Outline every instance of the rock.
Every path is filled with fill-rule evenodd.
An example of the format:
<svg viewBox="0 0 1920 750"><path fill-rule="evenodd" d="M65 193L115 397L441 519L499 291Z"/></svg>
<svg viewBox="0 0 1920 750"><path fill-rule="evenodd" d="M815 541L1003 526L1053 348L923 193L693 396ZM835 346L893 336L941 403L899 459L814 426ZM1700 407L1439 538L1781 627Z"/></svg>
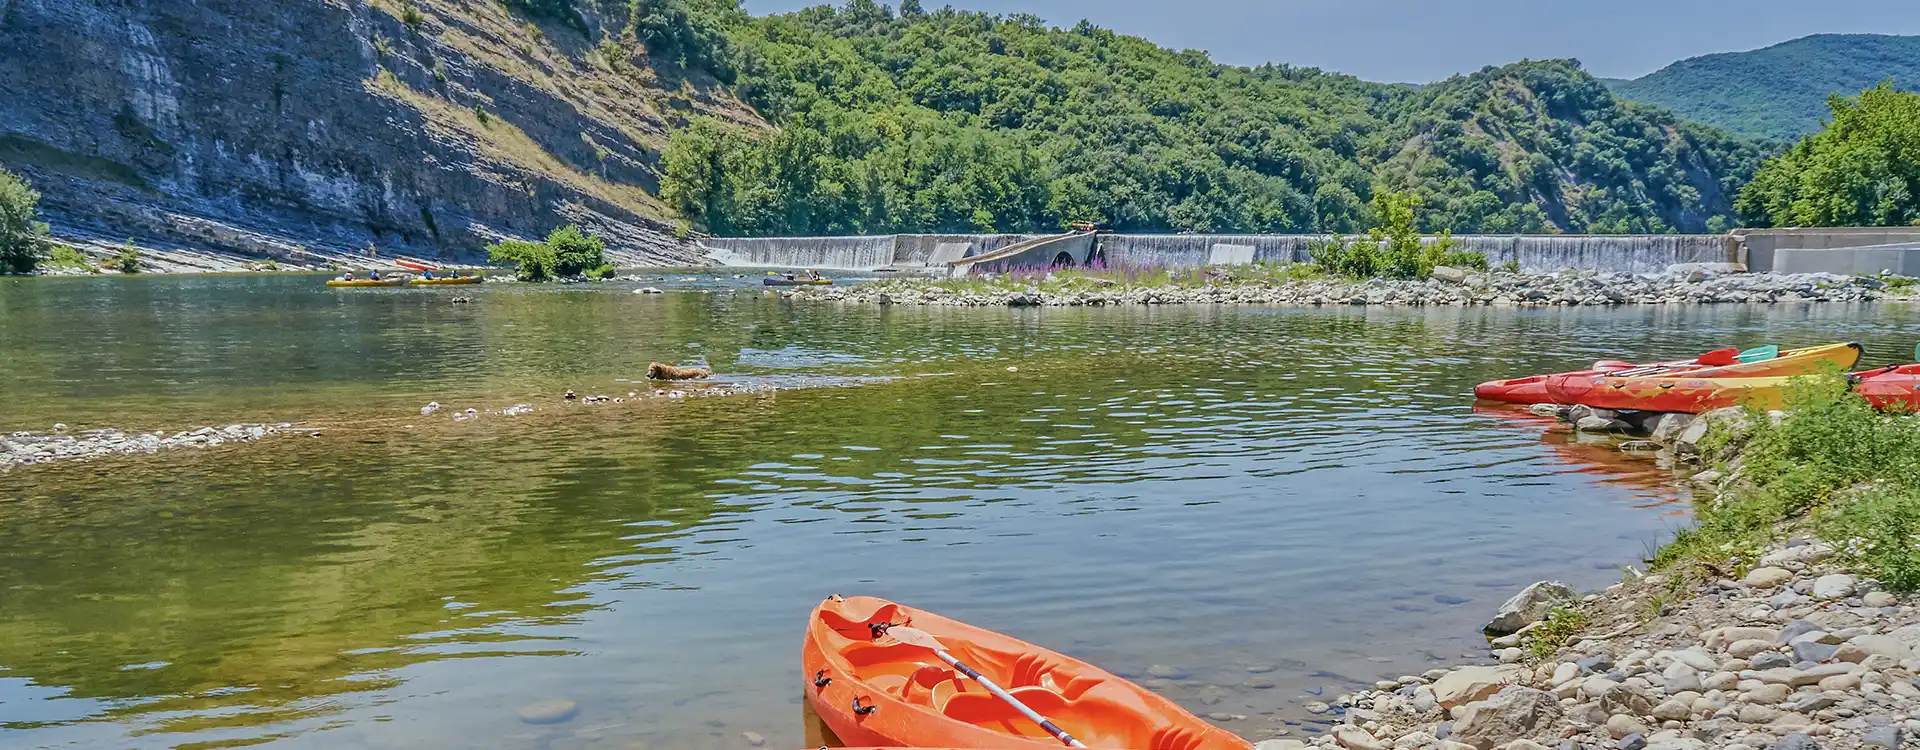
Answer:
<svg viewBox="0 0 1920 750"><path fill-rule="evenodd" d="M1438 743L1439 739L1432 734L1424 731L1413 731L1396 738L1392 743L1395 748L1425 748Z"/></svg>
<svg viewBox="0 0 1920 750"><path fill-rule="evenodd" d="M1693 414L1667 413L1659 416L1649 425L1648 430L1653 440L1664 445L1673 445L1681 432L1696 419Z"/></svg>
<svg viewBox="0 0 1920 750"><path fill-rule="evenodd" d="M756 732L748 731L742 733L742 737L750 747L763 747L766 743L765 737Z"/></svg>
<svg viewBox="0 0 1920 750"><path fill-rule="evenodd" d="M1689 737L1670 737L1650 742L1648 750L1706 750L1706 744L1700 740Z"/></svg>
<svg viewBox="0 0 1920 750"><path fill-rule="evenodd" d="M1875 608L1882 608L1896 606L1898 602L1898 598L1888 592L1880 591L1873 591L1866 594L1862 597L1864 606Z"/></svg>
<svg viewBox="0 0 1920 750"><path fill-rule="evenodd" d="M1597 700L1621 684L1605 677L1595 676L1582 681L1580 689L1581 697L1590 700Z"/></svg>
<svg viewBox="0 0 1920 750"><path fill-rule="evenodd" d="M1554 606L1576 598L1574 590L1565 584L1557 581L1541 581L1533 584L1511 598L1501 606L1492 620L1482 629L1490 638L1511 634L1528 625L1544 620Z"/></svg>
<svg viewBox="0 0 1920 750"><path fill-rule="evenodd" d="M1772 721L1780 716L1781 712L1777 709L1768 706L1755 703L1749 703L1739 707L1737 715L1738 720L1747 724L1764 724Z"/></svg>
<svg viewBox="0 0 1920 750"><path fill-rule="evenodd" d="M578 714L578 706L574 701L557 698L547 698L527 704L519 709L518 714L521 721L531 724L555 724L565 722Z"/></svg>
<svg viewBox="0 0 1920 750"><path fill-rule="evenodd" d="M1651 732L1647 726L1632 715L1624 714L1614 714L1606 720L1605 727L1609 734L1618 739L1637 734L1643 736Z"/></svg>
<svg viewBox="0 0 1920 750"><path fill-rule="evenodd" d="M1310 701L1302 705L1304 709L1313 714L1323 714L1331 710L1331 706L1325 702L1317 701Z"/></svg>
<svg viewBox="0 0 1920 750"><path fill-rule="evenodd" d="M1670 699L1655 706L1650 714L1655 718L1665 720L1684 721L1691 717L1691 708L1690 704Z"/></svg>
<svg viewBox="0 0 1920 750"><path fill-rule="evenodd" d="M1920 624L1901 626L1887 634L1895 638L1911 649L1920 648Z"/></svg>
<svg viewBox="0 0 1920 750"><path fill-rule="evenodd" d="M1450 709L1483 699L1497 692L1504 686L1523 681L1527 676L1526 670L1509 666L1497 667L1465 667L1450 672L1433 683L1433 696L1440 707Z"/></svg>
<svg viewBox="0 0 1920 750"><path fill-rule="evenodd" d="M1822 576L1815 580L1812 592L1813 598L1829 600L1846 598L1852 594L1856 585L1856 580L1853 576L1844 574L1830 574Z"/></svg>
<svg viewBox="0 0 1920 750"><path fill-rule="evenodd" d="M1265 740L1254 744L1254 750L1305 750L1311 746L1307 743L1299 740L1282 738Z"/></svg>
<svg viewBox="0 0 1920 750"><path fill-rule="evenodd" d="M1557 404L1534 404L1529 406L1529 412L1537 416L1552 417L1561 417L1567 408Z"/></svg>
<svg viewBox="0 0 1920 750"><path fill-rule="evenodd" d="M1515 647L1511 647L1502 649L1496 653L1496 657L1499 662L1503 664L1511 664L1519 662L1524 658L1526 652L1519 648Z"/></svg>
<svg viewBox="0 0 1920 750"><path fill-rule="evenodd" d="M1839 649L1838 646L1807 640L1795 641L1791 646L1795 662L1824 662L1834 657Z"/></svg>
<svg viewBox="0 0 1920 750"><path fill-rule="evenodd" d="M1805 669L1777 668L1753 671L1741 674L1743 678L1749 677L1769 683L1784 684L1796 687L1816 684L1819 680L1832 676L1851 673L1852 664L1820 664Z"/></svg>
<svg viewBox="0 0 1920 750"><path fill-rule="evenodd" d="M1795 733L1784 736L1772 746L1771 750L1820 750L1819 745L1812 740L1807 734Z"/></svg>
<svg viewBox="0 0 1920 750"><path fill-rule="evenodd" d="M1547 692L1520 686L1509 686L1485 700L1468 704L1455 725L1450 739L1487 750L1516 739L1529 737L1539 730L1552 726L1562 718L1563 712L1556 698Z"/></svg>
<svg viewBox="0 0 1920 750"><path fill-rule="evenodd" d="M1703 688L1710 691L1715 690L1724 691L1731 690L1737 685L1738 677L1733 671L1720 671L1712 674L1702 680Z"/></svg>
<svg viewBox="0 0 1920 750"><path fill-rule="evenodd" d="M1782 568L1768 566L1756 568L1741 580L1745 585L1756 588L1772 588L1791 581L1793 577L1792 572Z"/></svg>
<svg viewBox="0 0 1920 750"><path fill-rule="evenodd" d="M1430 275L1433 279L1451 284L1464 284L1468 277L1467 271L1446 266L1436 266Z"/></svg>
<svg viewBox="0 0 1920 750"><path fill-rule="evenodd" d="M1579 666L1572 662L1562 662L1555 666L1550 676L1551 684L1558 686L1569 682L1579 676L1580 672Z"/></svg>
<svg viewBox="0 0 1920 750"><path fill-rule="evenodd" d="M1184 673L1177 669L1171 666L1162 664L1155 664L1148 667L1147 674L1150 676L1163 679L1179 679L1184 677Z"/></svg>
<svg viewBox="0 0 1920 750"><path fill-rule="evenodd" d="M1584 673L1589 674L1604 672L1613 668L1614 664L1612 657L1608 654L1602 653L1579 659L1576 663Z"/></svg>
<svg viewBox="0 0 1920 750"><path fill-rule="evenodd" d="M1865 661L1867 657L1874 655L1882 655L1898 660L1913 658L1916 654L1896 636L1867 634L1854 637L1836 649L1835 658L1845 662L1858 663Z"/></svg>
<svg viewBox="0 0 1920 750"><path fill-rule="evenodd" d="M1729 644L1726 650L1731 657L1742 659L1749 659L1761 653L1771 651L1776 647L1770 640L1746 639Z"/></svg>
<svg viewBox="0 0 1920 750"><path fill-rule="evenodd" d="M1618 739L1616 743L1616 750L1643 750L1648 744L1643 734L1639 733L1632 733Z"/></svg>
<svg viewBox="0 0 1920 750"><path fill-rule="evenodd" d="M1881 750L1900 750L1902 741L1902 729L1897 725L1890 724L1873 728L1868 730L1861 735L1860 741L1863 746L1883 748Z"/></svg>
<svg viewBox="0 0 1920 750"><path fill-rule="evenodd" d="M1654 705L1643 689L1632 684L1623 683L1610 690L1600 698L1601 707L1611 714L1627 713L1636 716L1649 715Z"/></svg>
<svg viewBox="0 0 1920 750"><path fill-rule="evenodd" d="M1771 705L1781 703L1791 696L1792 690L1787 684L1765 684L1744 692L1743 697L1752 704Z"/></svg>
<svg viewBox="0 0 1920 750"><path fill-rule="evenodd" d="M1834 691L1850 691L1856 689L1862 684L1858 676L1848 674L1846 675L1837 675L1822 679L1817 684L1820 689Z"/></svg>
<svg viewBox="0 0 1920 750"><path fill-rule="evenodd" d="M1831 556L1832 548L1821 544L1804 544L1806 545L1793 546L1771 552L1760 559L1758 564L1772 566L1784 566L1792 564L1803 564L1817 562Z"/></svg>
<svg viewBox="0 0 1920 750"><path fill-rule="evenodd" d="M1750 659L1752 668L1756 670L1766 670L1785 667L1791 664L1791 660L1786 655L1776 651L1767 651L1755 655Z"/></svg>
<svg viewBox="0 0 1920 750"><path fill-rule="evenodd" d="M1697 647L1693 647L1666 653L1668 657L1696 671L1703 672L1710 672L1718 669L1718 662L1704 649Z"/></svg>
<svg viewBox="0 0 1920 750"><path fill-rule="evenodd" d="M1584 432L1604 433L1617 432L1622 432L1632 429L1630 425L1620 419L1611 419L1594 416L1578 419L1575 425L1575 429Z"/></svg>
<svg viewBox="0 0 1920 750"><path fill-rule="evenodd" d="M1774 628L1741 626L1743 627L1726 627L1710 630L1703 634L1703 644L1710 649L1721 649L1736 641L1747 640L1760 640L1771 643L1778 637L1780 631Z"/></svg>
<svg viewBox="0 0 1920 750"><path fill-rule="evenodd" d="M1390 746L1376 738L1364 729L1350 725L1341 725L1333 729L1332 733L1336 743L1349 750L1389 750ZM1479 750L1488 750L1484 748Z"/></svg>

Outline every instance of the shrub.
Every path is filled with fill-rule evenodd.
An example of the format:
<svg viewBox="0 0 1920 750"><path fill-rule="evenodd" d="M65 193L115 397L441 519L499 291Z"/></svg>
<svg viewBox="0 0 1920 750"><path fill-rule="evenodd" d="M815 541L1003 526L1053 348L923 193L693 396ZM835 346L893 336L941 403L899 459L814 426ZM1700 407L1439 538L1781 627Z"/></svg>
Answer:
<svg viewBox="0 0 1920 750"><path fill-rule="evenodd" d="M610 264L605 264L595 268L587 270L585 274L588 278L597 280L613 278L618 275L616 267Z"/></svg>
<svg viewBox="0 0 1920 750"><path fill-rule="evenodd" d="M1309 244L1309 261L1327 272L1360 278L1381 277L1397 279L1418 279L1427 277L1438 265L1484 270L1489 267L1485 256L1479 252L1455 250L1450 233L1442 231L1432 242L1426 242L1416 226L1416 217L1419 201L1410 195L1381 191L1374 196L1373 208L1381 223L1363 239L1349 240L1339 236Z"/></svg>
<svg viewBox="0 0 1920 750"><path fill-rule="evenodd" d="M586 274L590 269L597 269L604 265L604 243L597 238L584 234L576 226L568 225L549 234L545 242L552 250L555 260L554 273L559 276L577 276Z"/></svg>
<svg viewBox="0 0 1920 750"><path fill-rule="evenodd" d="M34 220L40 195L27 182L0 167L0 272L30 273L37 267L45 251L45 238L48 232L48 225Z"/></svg>
<svg viewBox="0 0 1920 750"><path fill-rule="evenodd" d="M400 18L405 25L411 30L418 32L424 24L425 18L413 4L409 3L403 7Z"/></svg>
<svg viewBox="0 0 1920 750"><path fill-rule="evenodd" d="M93 267L84 254L72 247L63 245L54 245L49 253L47 263L50 267L63 269L84 270L92 271Z"/></svg>
<svg viewBox="0 0 1920 750"><path fill-rule="evenodd" d="M519 280L536 282L549 280L553 275L554 266L556 261L551 247L545 243L508 240L488 246L490 264L515 266Z"/></svg>
<svg viewBox="0 0 1920 750"><path fill-rule="evenodd" d="M121 272L127 274L139 274L143 269L141 256L137 248L129 241L118 253L115 260L115 267Z"/></svg>

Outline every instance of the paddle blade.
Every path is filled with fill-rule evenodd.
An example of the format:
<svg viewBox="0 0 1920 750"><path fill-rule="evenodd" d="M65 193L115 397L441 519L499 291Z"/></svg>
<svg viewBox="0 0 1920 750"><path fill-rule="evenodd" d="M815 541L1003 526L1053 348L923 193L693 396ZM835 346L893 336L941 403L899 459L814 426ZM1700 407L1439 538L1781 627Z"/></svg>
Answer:
<svg viewBox="0 0 1920 750"><path fill-rule="evenodd" d="M1920 362L1920 344L1916 344L1915 350L1914 357L1915 362Z"/></svg>
<svg viewBox="0 0 1920 750"><path fill-rule="evenodd" d="M1711 351L1702 355L1695 360L1696 364L1707 366L1726 366L1738 363L1739 353L1738 349L1728 348Z"/></svg>
<svg viewBox="0 0 1920 750"><path fill-rule="evenodd" d="M933 636L926 632L915 628L903 626L891 626L886 631L886 636L902 644L937 650L943 649L943 645Z"/></svg>
<svg viewBox="0 0 1920 750"><path fill-rule="evenodd" d="M1780 350L1777 345L1769 345L1740 352L1737 358L1740 363L1748 363L1772 360L1778 357Z"/></svg>

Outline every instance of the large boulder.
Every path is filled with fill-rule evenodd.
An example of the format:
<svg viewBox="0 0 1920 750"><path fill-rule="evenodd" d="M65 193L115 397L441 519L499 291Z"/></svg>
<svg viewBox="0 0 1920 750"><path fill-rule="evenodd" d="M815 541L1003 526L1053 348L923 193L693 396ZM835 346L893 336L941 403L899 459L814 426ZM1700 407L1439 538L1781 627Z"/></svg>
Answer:
<svg viewBox="0 0 1920 750"><path fill-rule="evenodd" d="M1449 709L1483 699L1510 685L1521 682L1528 676L1529 671L1521 667L1513 666L1489 667L1485 666L1471 666L1454 670L1432 683L1432 691L1435 701L1442 709Z"/></svg>
<svg viewBox="0 0 1920 750"><path fill-rule="evenodd" d="M1514 740L1525 739L1547 731L1562 719L1563 712L1556 697L1544 691L1520 686L1509 686L1483 701L1468 704L1454 726L1450 740L1470 745L1480 750L1489 750Z"/></svg>
<svg viewBox="0 0 1920 750"><path fill-rule="evenodd" d="M1540 581L1531 585L1505 602L1499 609L1494 617L1482 630L1488 637L1498 637L1512 634L1529 625L1544 620L1555 606L1574 600L1576 595L1573 589L1565 583L1554 581Z"/></svg>

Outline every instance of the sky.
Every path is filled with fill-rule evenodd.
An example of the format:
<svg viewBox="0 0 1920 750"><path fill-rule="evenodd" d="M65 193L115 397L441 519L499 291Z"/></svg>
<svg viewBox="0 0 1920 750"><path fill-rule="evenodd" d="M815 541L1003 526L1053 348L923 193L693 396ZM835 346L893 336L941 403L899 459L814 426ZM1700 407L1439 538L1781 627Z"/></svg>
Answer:
<svg viewBox="0 0 1920 750"><path fill-rule="evenodd" d="M1317 67L1380 82L1424 82L1522 59L1578 58L1597 77L1635 78L1685 58L1711 53L1755 49L1813 33L1920 34L1920 0L1559 0L921 0L928 9L951 3L957 8L1003 13L1030 12L1057 26L1070 26L1083 18L1121 33L1142 36L1165 47L1207 49L1217 61L1244 66L1272 62ZM826 2L822 0L745 0L744 7L756 14L782 12Z"/></svg>

